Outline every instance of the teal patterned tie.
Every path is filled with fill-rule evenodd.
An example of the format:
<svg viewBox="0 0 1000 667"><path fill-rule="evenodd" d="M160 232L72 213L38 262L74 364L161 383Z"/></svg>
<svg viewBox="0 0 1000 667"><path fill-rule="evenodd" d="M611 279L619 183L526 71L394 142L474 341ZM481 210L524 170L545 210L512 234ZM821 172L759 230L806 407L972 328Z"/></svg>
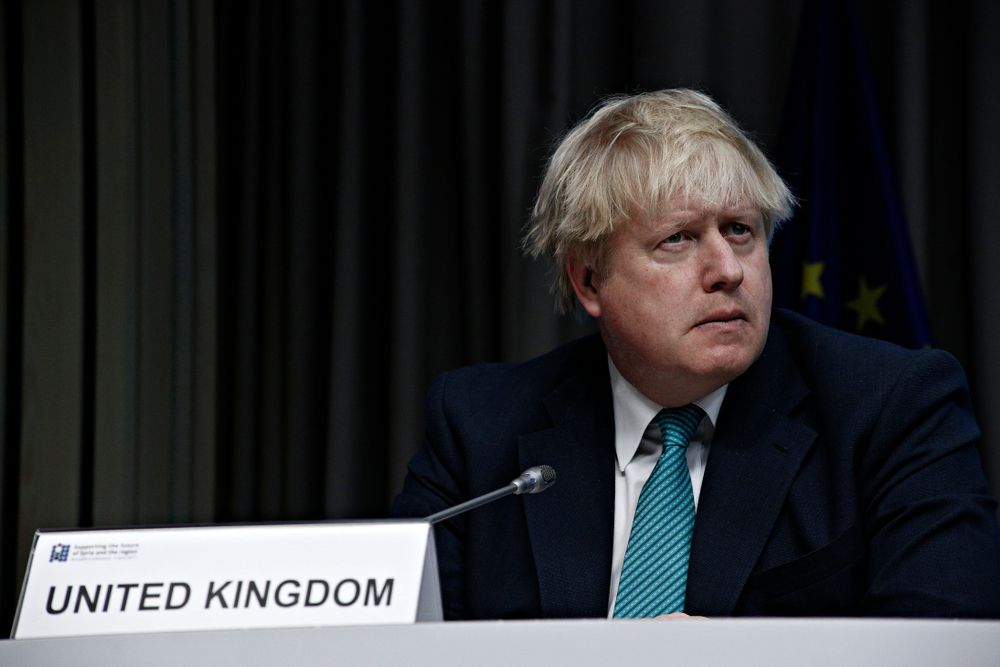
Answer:
<svg viewBox="0 0 1000 667"><path fill-rule="evenodd" d="M654 419L661 431L663 451L640 494L624 559L613 617L630 618L652 617L684 610L688 565L695 514L694 498L686 458L686 448L705 413L696 405L690 404L682 407L661 410Z"/></svg>

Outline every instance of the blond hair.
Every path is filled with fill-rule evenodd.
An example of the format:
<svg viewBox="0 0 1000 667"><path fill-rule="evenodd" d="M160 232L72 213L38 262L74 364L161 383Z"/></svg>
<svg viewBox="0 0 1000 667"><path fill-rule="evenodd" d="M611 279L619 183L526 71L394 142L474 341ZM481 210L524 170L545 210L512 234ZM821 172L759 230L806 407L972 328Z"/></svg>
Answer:
<svg viewBox="0 0 1000 667"><path fill-rule="evenodd" d="M711 205L749 204L761 211L769 239L776 225L790 217L795 199L767 159L727 113L707 95L692 90L674 89L608 99L564 137L550 158L522 246L531 257L550 256L556 260L556 273L553 288L560 310L569 310L576 299L565 269L566 256L571 252L588 265L601 272L605 260L604 241L619 224L641 217L661 214L674 198L697 198Z"/></svg>

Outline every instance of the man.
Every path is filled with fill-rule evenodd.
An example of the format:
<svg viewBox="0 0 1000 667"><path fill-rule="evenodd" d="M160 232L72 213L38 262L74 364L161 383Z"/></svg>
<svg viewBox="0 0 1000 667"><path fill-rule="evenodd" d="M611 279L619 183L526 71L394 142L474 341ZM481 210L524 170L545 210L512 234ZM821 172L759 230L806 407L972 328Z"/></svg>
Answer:
<svg viewBox="0 0 1000 667"><path fill-rule="evenodd" d="M706 615L1000 616L1000 530L975 447L979 435L960 367L941 351L913 351L835 331L772 307L768 243L775 226L790 216L793 198L761 152L708 96L691 91L672 90L610 100L566 136L550 160L525 243L531 254L554 256L558 269L555 290L564 309L576 302L597 322L600 333L519 365L480 365L439 376L429 392L425 447L413 460L393 514L421 517L506 484L527 466L548 464L558 472L558 484L543 494L499 501L439 525L436 535L446 618Z"/></svg>

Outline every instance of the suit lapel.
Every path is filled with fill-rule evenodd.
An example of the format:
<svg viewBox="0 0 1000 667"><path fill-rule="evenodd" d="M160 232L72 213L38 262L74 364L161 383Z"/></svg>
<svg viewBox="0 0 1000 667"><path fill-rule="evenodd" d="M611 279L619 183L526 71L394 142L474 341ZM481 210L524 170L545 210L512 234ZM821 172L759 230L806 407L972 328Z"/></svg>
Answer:
<svg viewBox="0 0 1000 667"><path fill-rule="evenodd" d="M816 436L815 431L790 414L809 392L795 367L780 332L773 327L762 357L742 376L730 384L711 447L697 512L688 577L686 609L691 613L707 615L732 614L747 579L767 540L797 469Z"/></svg>
<svg viewBox="0 0 1000 667"><path fill-rule="evenodd" d="M543 400L553 424L551 428L521 436L518 442L521 468L543 464L551 465L557 472L557 483L542 495L524 497L524 506L538 577L542 617L603 616L607 610L611 560L614 501L613 467L614 463L612 402L603 346L592 359Z"/></svg>

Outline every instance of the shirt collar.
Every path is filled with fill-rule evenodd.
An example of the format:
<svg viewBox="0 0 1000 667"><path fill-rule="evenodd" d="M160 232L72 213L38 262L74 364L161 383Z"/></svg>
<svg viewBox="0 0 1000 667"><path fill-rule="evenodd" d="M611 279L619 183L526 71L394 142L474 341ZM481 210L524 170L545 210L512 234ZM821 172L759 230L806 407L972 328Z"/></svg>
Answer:
<svg viewBox="0 0 1000 667"><path fill-rule="evenodd" d="M649 424L662 407L644 395L621 375L609 356L608 363L613 399L615 434L615 446L619 471L623 471L625 466L632 460L641 442L644 433ZM727 384L693 402L703 409L709 418L714 429L728 386Z"/></svg>

